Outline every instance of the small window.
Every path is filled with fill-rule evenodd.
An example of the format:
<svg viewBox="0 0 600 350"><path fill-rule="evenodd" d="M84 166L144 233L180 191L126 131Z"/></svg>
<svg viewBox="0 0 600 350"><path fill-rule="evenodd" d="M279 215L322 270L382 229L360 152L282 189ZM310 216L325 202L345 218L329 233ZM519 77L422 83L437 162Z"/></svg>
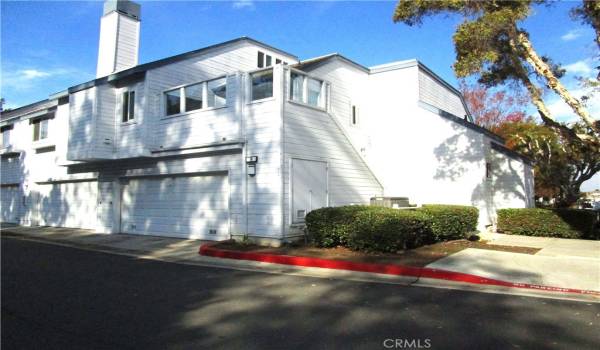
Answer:
<svg viewBox="0 0 600 350"><path fill-rule="evenodd" d="M322 106L322 88L323 82L318 80L309 78L307 81L307 104L315 106Z"/></svg>
<svg viewBox="0 0 600 350"><path fill-rule="evenodd" d="M272 64L272 57L270 55L266 55L266 62L265 66L268 67L270 67Z"/></svg>
<svg viewBox="0 0 600 350"><path fill-rule="evenodd" d="M263 68L264 66L264 53L260 51L258 51L257 60L257 67L259 68Z"/></svg>
<svg viewBox="0 0 600 350"><path fill-rule="evenodd" d="M490 180L491 178L492 180L492 166L491 162L486 162L486 179Z"/></svg>
<svg viewBox="0 0 600 350"><path fill-rule="evenodd" d="M42 140L47 138L48 136L48 126L49 120L47 119L37 119L32 122L33 126L33 140L36 141Z"/></svg>
<svg viewBox="0 0 600 350"><path fill-rule="evenodd" d="M126 122L130 121L134 119L135 107L135 91L125 91L122 96L122 122Z"/></svg>
<svg viewBox="0 0 600 350"><path fill-rule="evenodd" d="M268 98L273 96L273 70L271 69L269 70L261 71L251 74L251 84L252 82L251 91L252 101Z"/></svg>
<svg viewBox="0 0 600 350"><path fill-rule="evenodd" d="M226 78L223 78L207 82L207 91L208 107L222 107L226 105Z"/></svg>
<svg viewBox="0 0 600 350"><path fill-rule="evenodd" d="M181 113L181 103L180 98L181 94L179 89L169 91L165 93L166 114L168 115L172 115Z"/></svg>
<svg viewBox="0 0 600 350"><path fill-rule="evenodd" d="M358 107L354 105L352 105L351 116L351 125L356 126L358 123Z"/></svg>
<svg viewBox="0 0 600 350"><path fill-rule="evenodd" d="M10 138L11 130L13 129L13 125L11 124L12 125L7 125L0 128L0 133L2 140L1 144L4 149L10 145Z"/></svg>
<svg viewBox="0 0 600 350"><path fill-rule="evenodd" d="M292 72L291 75L290 92L290 96L291 100L299 102L304 102L304 76L298 73Z"/></svg>
<svg viewBox="0 0 600 350"><path fill-rule="evenodd" d="M203 108L203 83L199 83L201 84L196 84L185 87L184 91L185 97L185 112L190 111L197 110Z"/></svg>
<svg viewBox="0 0 600 350"><path fill-rule="evenodd" d="M277 59L275 60L276 64L280 64L282 62L281 59Z"/></svg>

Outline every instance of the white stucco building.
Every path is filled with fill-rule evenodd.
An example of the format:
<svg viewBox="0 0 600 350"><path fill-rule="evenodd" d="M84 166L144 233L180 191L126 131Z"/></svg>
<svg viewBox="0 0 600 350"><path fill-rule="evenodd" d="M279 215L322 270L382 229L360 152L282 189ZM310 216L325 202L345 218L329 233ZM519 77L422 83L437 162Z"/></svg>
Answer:
<svg viewBox="0 0 600 350"><path fill-rule="evenodd" d="M336 53L306 60L250 38L244 37L145 64L138 64L140 9L134 2L107 2L101 24L97 79L73 86L44 100L1 114L1 218L3 222L85 228L104 233L132 233L221 240L240 235L279 241L297 235L307 212L318 207L368 203L373 196L407 197L415 204L437 203L474 205L480 209L480 228L494 223L496 208L533 206L533 173L527 160L503 147L503 139L473 124L461 94L415 59L367 68Z"/></svg>

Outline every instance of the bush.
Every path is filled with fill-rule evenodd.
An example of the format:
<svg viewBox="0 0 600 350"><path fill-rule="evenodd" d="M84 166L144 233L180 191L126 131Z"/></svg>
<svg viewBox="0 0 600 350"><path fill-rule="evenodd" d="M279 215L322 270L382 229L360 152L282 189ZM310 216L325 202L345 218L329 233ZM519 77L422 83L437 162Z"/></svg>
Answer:
<svg viewBox="0 0 600 350"><path fill-rule="evenodd" d="M400 210L388 208L371 206L347 206L322 208L309 212L306 218L306 225L309 236L312 242L319 247L327 247L344 246L356 250L392 252L408 248L413 248L440 241L463 238L469 233L476 230L478 211L475 207L444 205L429 205L421 209Z"/></svg>
<svg viewBox="0 0 600 350"><path fill-rule="evenodd" d="M451 205L425 205L419 209L430 217L432 233L434 241L442 241L466 238L467 234L476 231L479 213L477 208L469 206Z"/></svg>
<svg viewBox="0 0 600 350"><path fill-rule="evenodd" d="M498 210L498 230L503 233L533 236L590 239L600 239L600 234L596 226L598 223L598 214L593 211L588 210L566 209L554 209L525 208L521 209L504 209Z"/></svg>
<svg viewBox="0 0 600 350"><path fill-rule="evenodd" d="M357 212L354 217L354 221L350 227L347 238L347 247L354 250L384 252L396 252L404 249L417 247L431 242L431 226L429 218L426 214L418 211L388 209L384 210L367 210Z"/></svg>
<svg viewBox="0 0 600 350"><path fill-rule="evenodd" d="M340 207L328 207L315 210L308 213L305 219L306 226L308 231L309 237L314 244L320 247L326 247L345 246L350 226L354 221L355 215L359 212L369 210L370 207L364 206L342 206Z"/></svg>

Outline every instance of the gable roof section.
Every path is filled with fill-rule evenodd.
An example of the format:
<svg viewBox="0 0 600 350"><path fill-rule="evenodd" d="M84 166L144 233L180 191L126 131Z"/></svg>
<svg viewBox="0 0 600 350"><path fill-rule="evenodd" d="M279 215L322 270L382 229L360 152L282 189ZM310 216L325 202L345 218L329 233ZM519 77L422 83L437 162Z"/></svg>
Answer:
<svg viewBox="0 0 600 350"><path fill-rule="evenodd" d="M269 45L249 37L244 36L239 38L220 43L195 50L172 56L143 64L103 77L99 78L80 84L73 86L68 89L69 93L73 93L79 91L99 85L129 77L136 75L143 75L148 70L160 67L204 54L212 50L218 49L230 45L245 41L265 48L277 52L281 54L298 60L298 57L292 54Z"/></svg>
<svg viewBox="0 0 600 350"><path fill-rule="evenodd" d="M349 59L338 53L332 53L326 55L304 60L292 66L293 67L300 70L308 70L315 69L327 63L331 60L336 59L340 60L352 66L367 73L371 71L366 67Z"/></svg>

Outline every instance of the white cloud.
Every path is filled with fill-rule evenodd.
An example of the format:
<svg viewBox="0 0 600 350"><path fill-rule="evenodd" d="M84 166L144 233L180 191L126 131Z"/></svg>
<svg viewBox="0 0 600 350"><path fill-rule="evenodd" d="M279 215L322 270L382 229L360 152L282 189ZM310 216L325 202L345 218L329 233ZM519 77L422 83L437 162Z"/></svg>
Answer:
<svg viewBox="0 0 600 350"><path fill-rule="evenodd" d="M77 72L74 70L62 68L43 69L35 68L28 68L18 69L3 72L1 81L3 89L26 90L30 89L40 82L46 80L53 78L62 77L76 76Z"/></svg>
<svg viewBox="0 0 600 350"><path fill-rule="evenodd" d="M563 66L567 71L567 73L572 74L582 74L587 75L591 73L592 73L592 68L590 65L590 61L588 60L581 60L576 62Z"/></svg>
<svg viewBox="0 0 600 350"><path fill-rule="evenodd" d="M570 41L574 40L578 38L582 35L581 30L577 29L573 30L571 30L561 36L561 39L564 41Z"/></svg>
<svg viewBox="0 0 600 350"><path fill-rule="evenodd" d="M239 0L233 2L232 7L235 9L254 9L255 5L253 0Z"/></svg>
<svg viewBox="0 0 600 350"><path fill-rule="evenodd" d="M576 122L582 120L573 111L571 107L566 104L560 97L554 97L546 104L553 117L562 122ZM600 118L600 98L596 95L587 102L586 108L592 117L597 119ZM591 91L588 89L579 88L570 91L571 95L579 99L584 95L588 95Z"/></svg>

